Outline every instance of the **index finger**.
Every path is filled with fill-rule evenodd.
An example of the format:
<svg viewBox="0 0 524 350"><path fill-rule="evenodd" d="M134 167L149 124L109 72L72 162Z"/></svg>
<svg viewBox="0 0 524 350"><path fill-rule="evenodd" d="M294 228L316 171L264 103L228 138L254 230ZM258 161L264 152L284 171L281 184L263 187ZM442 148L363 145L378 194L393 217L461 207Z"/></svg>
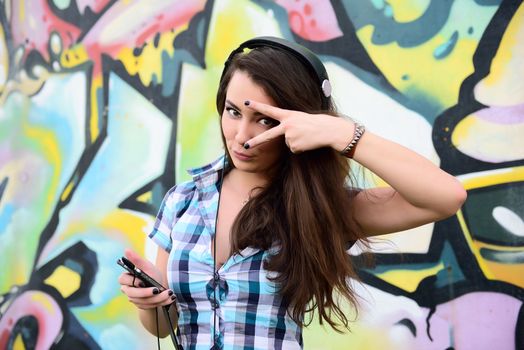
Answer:
<svg viewBox="0 0 524 350"><path fill-rule="evenodd" d="M283 109L278 107L263 103L251 100L247 100L243 102L246 106L268 117L270 117L280 122L288 116L289 110Z"/></svg>
<svg viewBox="0 0 524 350"><path fill-rule="evenodd" d="M246 149L253 148L259 145L270 141L280 136L285 134L285 132L284 128L282 124L279 125L274 127L268 130L263 132L244 143L244 148Z"/></svg>

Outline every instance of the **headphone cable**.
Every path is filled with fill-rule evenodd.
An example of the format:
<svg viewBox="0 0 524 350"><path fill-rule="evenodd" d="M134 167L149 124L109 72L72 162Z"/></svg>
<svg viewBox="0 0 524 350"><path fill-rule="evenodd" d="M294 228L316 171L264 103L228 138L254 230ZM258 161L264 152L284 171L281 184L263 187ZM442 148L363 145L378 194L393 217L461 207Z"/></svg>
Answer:
<svg viewBox="0 0 524 350"><path fill-rule="evenodd" d="M217 314L216 310L218 305L216 291L218 282L217 259L217 233L218 215L220 206L220 202L224 177L226 162L226 155L224 155L223 164L220 176L219 189L216 217L215 218L215 229L213 241L213 301L212 305L213 311L213 349L218 349L216 341L216 322Z"/></svg>

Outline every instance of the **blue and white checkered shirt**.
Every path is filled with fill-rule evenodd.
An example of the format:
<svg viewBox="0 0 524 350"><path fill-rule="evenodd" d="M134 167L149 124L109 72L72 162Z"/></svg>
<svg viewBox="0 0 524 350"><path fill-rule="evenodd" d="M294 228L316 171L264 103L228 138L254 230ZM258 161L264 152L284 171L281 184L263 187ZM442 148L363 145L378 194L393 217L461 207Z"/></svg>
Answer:
<svg viewBox="0 0 524 350"><path fill-rule="evenodd" d="M267 278L274 276L274 272L263 270L263 262L271 252L250 247L243 249L240 254L234 254L220 267L215 275L211 251L218 205L221 171L224 165L224 156L201 168L189 170L193 180L178 185L169 190L163 201L153 230L149 236L161 247L169 253L167 270L169 287L174 291L178 299L179 321L179 340L184 349L210 349L215 343L219 349L302 349L302 329L287 315L287 307L277 291L277 286Z"/></svg>

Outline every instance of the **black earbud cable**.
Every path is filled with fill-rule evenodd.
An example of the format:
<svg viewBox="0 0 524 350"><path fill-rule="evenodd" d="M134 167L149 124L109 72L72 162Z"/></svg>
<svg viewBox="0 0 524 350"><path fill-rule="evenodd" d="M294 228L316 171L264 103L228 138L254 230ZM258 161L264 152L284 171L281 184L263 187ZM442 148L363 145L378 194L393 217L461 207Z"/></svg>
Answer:
<svg viewBox="0 0 524 350"><path fill-rule="evenodd" d="M215 229L213 243L213 305L212 303L214 317L213 318L213 349L218 349L216 342L216 309L218 305L216 292L218 280L217 261L217 230L219 209L225 170L226 164L226 157L224 154L223 167L220 176L219 189L219 193L217 206L217 210L215 220Z"/></svg>

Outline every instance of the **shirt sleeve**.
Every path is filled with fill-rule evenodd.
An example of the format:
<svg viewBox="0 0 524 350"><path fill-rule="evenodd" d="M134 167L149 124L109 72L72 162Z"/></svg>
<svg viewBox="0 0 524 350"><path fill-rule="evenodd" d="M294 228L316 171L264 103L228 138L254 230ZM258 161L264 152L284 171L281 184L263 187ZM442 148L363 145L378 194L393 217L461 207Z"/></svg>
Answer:
<svg viewBox="0 0 524 350"><path fill-rule="evenodd" d="M177 185L170 189L165 195L156 218L154 226L148 236L160 247L169 253L172 248L172 240L171 233L176 221L183 213L188 206L190 201L192 192L194 188L187 183L182 183L184 184Z"/></svg>

